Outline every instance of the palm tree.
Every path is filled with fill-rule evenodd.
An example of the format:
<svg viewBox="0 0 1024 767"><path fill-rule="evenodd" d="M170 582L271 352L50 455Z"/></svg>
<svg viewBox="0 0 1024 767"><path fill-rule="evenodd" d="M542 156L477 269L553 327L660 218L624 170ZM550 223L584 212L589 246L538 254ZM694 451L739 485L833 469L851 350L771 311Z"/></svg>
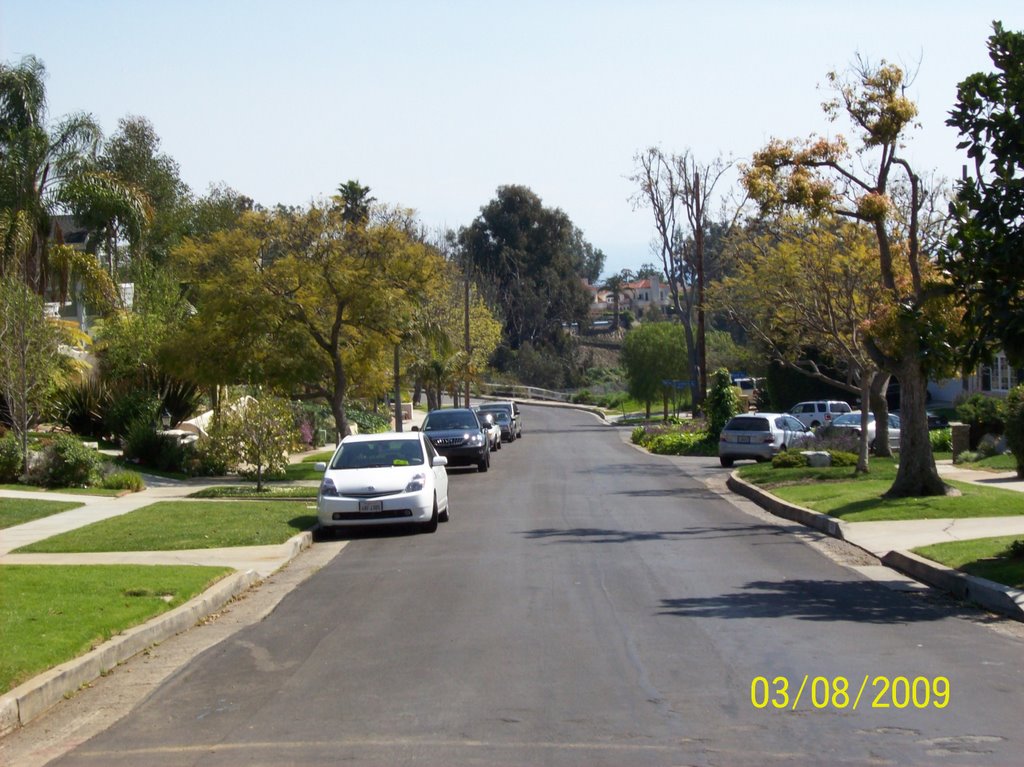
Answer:
<svg viewBox="0 0 1024 767"><path fill-rule="evenodd" d="M619 328L620 316L620 297L623 292L627 290L626 286L633 278L632 271L625 269L618 273L608 277L600 287L602 289L612 293L613 307L614 314L612 332L617 332Z"/></svg>
<svg viewBox="0 0 1024 767"><path fill-rule="evenodd" d="M25 281L39 294L44 294L50 277L49 252L51 236L61 241L61 231L55 231L54 216L60 212L72 212L77 215L120 221L131 231L145 226L148 220L145 200L116 178L98 171L96 160L102 134L97 122L89 115L75 114L65 118L52 127L48 126L45 87L45 66L35 57L27 56L17 65L0 64L0 208L27 215L31 223L32 235L27 247L17 247L13 230L8 227L0 235L0 274L16 268L23 273Z"/></svg>
<svg viewBox="0 0 1024 767"><path fill-rule="evenodd" d="M361 185L357 180L349 180L338 187L338 194L336 198L340 200L342 207L342 219L353 224L364 225L368 222L371 206L377 200L369 195L370 187Z"/></svg>

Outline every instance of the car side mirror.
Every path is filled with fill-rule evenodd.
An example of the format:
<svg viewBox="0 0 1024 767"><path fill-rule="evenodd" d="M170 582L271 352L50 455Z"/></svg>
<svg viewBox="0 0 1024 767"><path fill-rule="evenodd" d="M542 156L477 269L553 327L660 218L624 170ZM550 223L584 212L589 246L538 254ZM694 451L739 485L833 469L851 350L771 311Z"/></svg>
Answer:
<svg viewBox="0 0 1024 767"><path fill-rule="evenodd" d="M325 472L327 468L327 464L324 462L316 462L314 465L314 470L318 472Z"/></svg>
<svg viewBox="0 0 1024 767"><path fill-rule="evenodd" d="M432 467L443 467L448 465L448 461L446 457L438 455L432 459Z"/></svg>

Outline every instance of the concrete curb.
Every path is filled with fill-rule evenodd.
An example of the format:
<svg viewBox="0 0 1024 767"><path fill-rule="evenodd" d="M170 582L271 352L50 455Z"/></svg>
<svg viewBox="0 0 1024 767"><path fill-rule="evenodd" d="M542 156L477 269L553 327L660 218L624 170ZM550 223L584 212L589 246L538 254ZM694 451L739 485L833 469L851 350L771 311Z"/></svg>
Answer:
<svg viewBox="0 0 1024 767"><path fill-rule="evenodd" d="M1006 586L983 578L963 573L906 551L891 551L882 557L882 563L919 581L951 593L959 598L969 600L989 609L1020 621L1024 621L1024 591Z"/></svg>
<svg viewBox="0 0 1024 767"><path fill-rule="evenodd" d="M36 718L64 698L121 663L149 647L195 626L200 620L217 611L227 603L260 582L260 576L253 570L230 574L182 606L127 630L86 654L44 672L0 697L0 737ZM307 531L291 538L286 544L286 561L290 561L312 544L312 533Z"/></svg>
<svg viewBox="0 0 1024 767"><path fill-rule="evenodd" d="M1013 588L955 570L907 551L891 551L880 558L881 563L925 584L950 593L958 598L972 601L988 609L1024 623L1024 591ZM730 490L750 500L774 515L811 527L841 540L846 540L841 522L826 515L791 504L739 478L732 472L726 482ZM874 556L873 552L857 547Z"/></svg>
<svg viewBox="0 0 1024 767"><path fill-rule="evenodd" d="M842 525L839 521L827 515L788 503L739 478L732 472L727 481L727 485L730 490L752 501L774 515L796 522L823 532L835 538L845 540Z"/></svg>

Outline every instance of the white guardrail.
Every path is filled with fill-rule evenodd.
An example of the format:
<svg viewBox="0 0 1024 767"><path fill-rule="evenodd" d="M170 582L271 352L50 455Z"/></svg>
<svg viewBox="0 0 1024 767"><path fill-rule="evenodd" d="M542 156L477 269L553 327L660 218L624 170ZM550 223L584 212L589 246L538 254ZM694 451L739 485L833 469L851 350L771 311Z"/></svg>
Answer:
<svg viewBox="0 0 1024 767"><path fill-rule="evenodd" d="M493 397L508 397L512 399L524 399L545 400L563 402L567 402L571 399L568 393L527 386L481 383L477 387L481 395Z"/></svg>

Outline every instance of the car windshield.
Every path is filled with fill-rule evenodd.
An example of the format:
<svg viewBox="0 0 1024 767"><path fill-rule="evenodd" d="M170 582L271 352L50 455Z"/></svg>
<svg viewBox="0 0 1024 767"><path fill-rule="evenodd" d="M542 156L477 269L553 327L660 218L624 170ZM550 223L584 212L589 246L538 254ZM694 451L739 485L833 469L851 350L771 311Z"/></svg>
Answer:
<svg viewBox="0 0 1024 767"><path fill-rule="evenodd" d="M398 466L423 465L424 461L423 451L418 440L380 440L343 444L331 464L331 469L359 469Z"/></svg>
<svg viewBox="0 0 1024 767"><path fill-rule="evenodd" d="M725 428L728 431L770 431L768 419L763 417L756 417L745 416L733 418L729 421Z"/></svg>
<svg viewBox="0 0 1024 767"><path fill-rule="evenodd" d="M480 428L471 413L460 411L444 412L443 410L428 414L423 426L423 431L442 430L475 430Z"/></svg>

